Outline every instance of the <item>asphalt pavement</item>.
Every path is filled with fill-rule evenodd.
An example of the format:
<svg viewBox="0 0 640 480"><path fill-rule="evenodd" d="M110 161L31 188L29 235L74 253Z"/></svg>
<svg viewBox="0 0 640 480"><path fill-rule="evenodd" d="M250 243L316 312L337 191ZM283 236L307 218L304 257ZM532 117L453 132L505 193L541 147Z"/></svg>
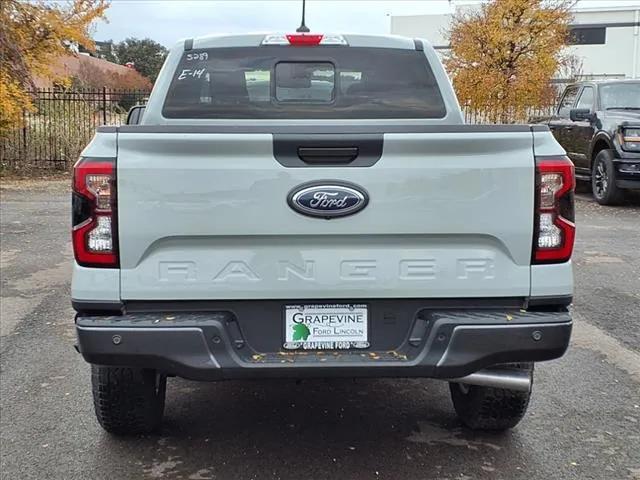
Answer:
<svg viewBox="0 0 640 480"><path fill-rule="evenodd" d="M0 258L1 274L0 477L7 480L50 479L446 479L640 479L640 200L621 207L600 207L586 195L578 195L577 217L575 325L571 348L563 359L537 365L533 399L526 419L512 431L500 434L477 433L462 428L454 415L446 383L428 380L239 381L211 384L169 379L165 426L161 435L127 438L113 437L100 430L92 411L89 367L74 350L73 312L69 300L71 260L68 181L40 182L5 182L1 193Z"/></svg>

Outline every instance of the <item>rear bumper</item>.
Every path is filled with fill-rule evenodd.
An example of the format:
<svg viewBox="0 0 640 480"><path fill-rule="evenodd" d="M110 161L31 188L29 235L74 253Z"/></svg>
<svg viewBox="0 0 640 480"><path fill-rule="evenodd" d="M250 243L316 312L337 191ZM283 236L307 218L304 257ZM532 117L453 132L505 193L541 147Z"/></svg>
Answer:
<svg viewBox="0 0 640 480"><path fill-rule="evenodd" d="M376 349L376 342L368 350L287 352L278 350L267 352L255 350L242 334L241 323L231 311L198 313L188 312L164 313L136 313L117 316L76 316L76 326L79 351L88 362L103 365L115 365L157 369L173 375L195 380L211 380L277 377L412 377L459 378L496 364L518 362L535 362L561 357L568 347L572 325L570 312L530 312L500 309L486 310L419 311L402 334L403 340L393 349Z"/></svg>

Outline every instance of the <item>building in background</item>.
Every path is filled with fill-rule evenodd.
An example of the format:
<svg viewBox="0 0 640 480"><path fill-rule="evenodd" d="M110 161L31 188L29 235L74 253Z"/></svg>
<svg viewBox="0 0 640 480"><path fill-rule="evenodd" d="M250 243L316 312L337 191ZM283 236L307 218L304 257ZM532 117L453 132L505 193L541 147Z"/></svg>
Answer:
<svg viewBox="0 0 640 480"><path fill-rule="evenodd" d="M567 47L567 53L574 54L580 62L576 69L581 77L587 79L640 78L640 6L637 7L612 7L576 9L571 27L571 46ZM449 49L448 33L452 18L452 14L436 15L391 16L391 33L405 36L427 38L440 54L446 53ZM473 8L480 8L476 5L460 5L455 7L457 11Z"/></svg>
<svg viewBox="0 0 640 480"><path fill-rule="evenodd" d="M115 53L115 49L113 41L95 41L95 52L94 56L100 58L109 60L114 58Z"/></svg>
<svg viewBox="0 0 640 480"><path fill-rule="evenodd" d="M110 40L106 41L94 41L94 49L92 52L83 46L78 46L78 52L84 54L89 55L93 57L104 59L111 61L115 58L115 47L113 41Z"/></svg>

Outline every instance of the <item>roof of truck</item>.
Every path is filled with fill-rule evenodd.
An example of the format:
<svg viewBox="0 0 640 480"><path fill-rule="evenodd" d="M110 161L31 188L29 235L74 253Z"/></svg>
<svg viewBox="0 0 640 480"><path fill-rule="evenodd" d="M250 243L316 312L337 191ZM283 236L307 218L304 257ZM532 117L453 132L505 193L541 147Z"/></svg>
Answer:
<svg viewBox="0 0 640 480"><path fill-rule="evenodd" d="M224 34L208 35L181 40L178 45L196 49L209 48L236 47L253 47L262 45L266 37L272 36L301 35L294 32L261 32L259 33L235 34ZM422 39L418 40L407 37L392 35L384 35L354 34L350 33L338 34L331 32L311 32L304 34L309 36L316 35L323 35L326 37L342 37L346 42L347 46L356 47L364 47L410 49L421 49L430 45L427 41Z"/></svg>

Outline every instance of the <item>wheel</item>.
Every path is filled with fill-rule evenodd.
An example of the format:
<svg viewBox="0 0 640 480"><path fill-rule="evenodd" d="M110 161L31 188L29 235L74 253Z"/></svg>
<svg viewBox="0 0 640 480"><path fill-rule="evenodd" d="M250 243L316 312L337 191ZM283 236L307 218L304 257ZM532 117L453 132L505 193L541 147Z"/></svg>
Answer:
<svg viewBox="0 0 640 480"><path fill-rule="evenodd" d="M451 398L456 412L459 418L466 427L476 430L505 430L515 427L525 415L532 391L527 392L455 383L450 383ZM519 368L527 370L533 377L533 364L516 364L511 368Z"/></svg>
<svg viewBox="0 0 640 480"><path fill-rule="evenodd" d="M160 374L153 370L146 370L122 367L109 367L92 365L92 387L95 413L99 423L107 432L119 435L128 435L150 433L158 430L161 424L164 409L166 390L166 376Z"/></svg>
<svg viewBox="0 0 640 480"><path fill-rule="evenodd" d="M609 150L603 150L599 152L594 160L592 168L592 190L594 197L599 204L604 205L614 205L621 202L624 195L624 191L618 188L615 183L615 178L616 174L613 162L613 153Z"/></svg>

